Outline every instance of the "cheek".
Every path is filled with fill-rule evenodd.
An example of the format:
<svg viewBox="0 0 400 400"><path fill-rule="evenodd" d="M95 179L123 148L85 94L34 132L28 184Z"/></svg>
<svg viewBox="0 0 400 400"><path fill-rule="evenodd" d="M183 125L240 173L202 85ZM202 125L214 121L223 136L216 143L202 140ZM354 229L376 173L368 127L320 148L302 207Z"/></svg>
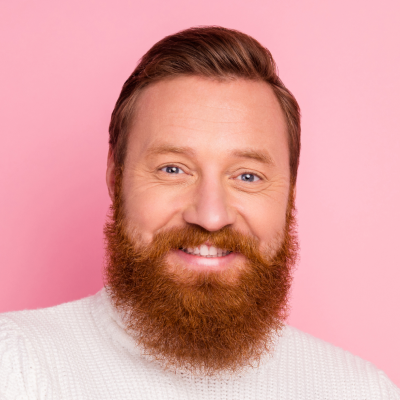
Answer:
<svg viewBox="0 0 400 400"><path fill-rule="evenodd" d="M286 210L287 198L283 195L281 199L264 198L248 199L247 202L239 206L242 223L244 224L243 229L248 230L259 240L262 247L275 246L275 242L278 236L282 234L284 230L286 221Z"/></svg>
<svg viewBox="0 0 400 400"><path fill-rule="evenodd" d="M176 217L180 207L179 200L170 191L144 185L138 187L130 186L130 189L124 190L124 205L125 213L129 229L138 231L144 241L148 243L152 240L154 233L161 229L169 226Z"/></svg>

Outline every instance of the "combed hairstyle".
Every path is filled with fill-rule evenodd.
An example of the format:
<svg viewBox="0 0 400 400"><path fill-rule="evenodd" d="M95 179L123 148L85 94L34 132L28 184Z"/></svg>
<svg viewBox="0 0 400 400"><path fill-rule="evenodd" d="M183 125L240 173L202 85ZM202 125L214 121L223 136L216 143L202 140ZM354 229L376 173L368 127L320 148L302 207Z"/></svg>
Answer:
<svg viewBox="0 0 400 400"><path fill-rule="evenodd" d="M125 158L128 135L133 118L135 100L139 94L146 86L166 78L188 75L207 77L219 80L240 78L263 81L271 86L283 110L287 124L288 141L290 154L290 168L292 185L296 182L300 151L300 108L292 93L288 90L278 76L276 65L270 52L253 38L239 31L216 26L206 26L187 29L164 38L154 45L142 58L136 68L124 84L112 114L109 130L109 143L117 166L122 168Z"/></svg>

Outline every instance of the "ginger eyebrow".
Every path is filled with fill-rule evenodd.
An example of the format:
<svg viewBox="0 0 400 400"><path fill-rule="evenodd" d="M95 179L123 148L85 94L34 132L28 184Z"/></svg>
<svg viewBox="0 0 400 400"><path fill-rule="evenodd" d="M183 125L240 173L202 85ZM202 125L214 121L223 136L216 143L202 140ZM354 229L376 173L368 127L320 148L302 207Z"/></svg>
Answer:
<svg viewBox="0 0 400 400"><path fill-rule="evenodd" d="M269 154L268 152L261 152L249 149L244 149L246 150L238 150L233 153L234 156L239 158L243 158L250 159L260 162L267 165L274 166L275 164L272 158Z"/></svg>
<svg viewBox="0 0 400 400"><path fill-rule="evenodd" d="M183 147L166 144L161 144L163 145L158 145L150 148L146 153L150 156L155 155L172 153L179 154L183 154L191 156L194 156L194 153L192 149L188 147Z"/></svg>

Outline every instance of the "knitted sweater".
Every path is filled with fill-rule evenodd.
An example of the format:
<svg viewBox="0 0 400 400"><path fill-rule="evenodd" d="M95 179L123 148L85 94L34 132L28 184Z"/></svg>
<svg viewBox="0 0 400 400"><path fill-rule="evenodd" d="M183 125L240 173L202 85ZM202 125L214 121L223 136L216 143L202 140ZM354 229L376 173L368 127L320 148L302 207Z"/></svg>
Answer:
<svg viewBox="0 0 400 400"><path fill-rule="evenodd" d="M400 399L400 390L375 366L351 354L289 326L285 327L275 347L274 354L256 368L247 370L235 376L226 376L222 378L195 376L182 372L177 373L165 371L157 364L145 358L132 337L124 330L122 321L112 306L104 289L95 295L81 300L46 309L8 313L0 316L0 400L25 399L117 400L122 399L202 399L206 400L221 399L272 399L276 400L329 399L345 400L350 399Z"/></svg>

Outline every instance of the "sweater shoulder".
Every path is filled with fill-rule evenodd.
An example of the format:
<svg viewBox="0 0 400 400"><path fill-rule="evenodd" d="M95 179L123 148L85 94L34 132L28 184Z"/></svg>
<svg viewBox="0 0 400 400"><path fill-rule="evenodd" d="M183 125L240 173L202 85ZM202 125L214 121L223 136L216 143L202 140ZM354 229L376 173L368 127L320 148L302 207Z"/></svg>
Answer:
<svg viewBox="0 0 400 400"><path fill-rule="evenodd" d="M0 319L4 324L7 321L11 321L18 326L22 327L26 325L36 324L41 321L51 319L60 322L64 321L66 322L70 319L75 319L81 315L84 315L90 308L93 302L95 302L100 293L100 292L95 295L53 306L44 308L13 311L0 314Z"/></svg>
<svg viewBox="0 0 400 400"><path fill-rule="evenodd" d="M42 339L53 339L74 336L90 325L91 315L93 309L97 303L101 303L101 290L98 294L81 299L46 308L31 310L24 310L5 313L0 315L0 324L3 328L12 326L14 334L18 334L29 338L33 341Z"/></svg>
<svg viewBox="0 0 400 400"><path fill-rule="evenodd" d="M346 350L320 339L291 326L286 326L282 339L280 347L280 358L285 357L297 372L297 377L303 376L306 380L312 379L316 382L323 382L324 391L332 389L338 390L339 386L344 388L346 393L353 391L355 398L364 398L360 396L364 393L367 398L400 399L400 390L394 385L383 371L377 368L374 364L359 357ZM373 392L376 396L370 396Z"/></svg>
<svg viewBox="0 0 400 400"><path fill-rule="evenodd" d="M32 310L25 310L5 313L0 315L0 340L8 339L20 343L30 343L37 350L42 350L42 354L47 349L55 348L60 349L78 342L84 336L93 335L97 330L93 318L93 311L96 307L96 304L101 303L101 291L93 296L47 308Z"/></svg>
<svg viewBox="0 0 400 400"><path fill-rule="evenodd" d="M39 392L46 391L47 379L45 371L40 371L39 362L36 349L29 336L30 329L34 323L35 317L38 313L35 311L21 311L17 312L11 312L0 315L0 399L29 398L33 396L36 398L42 398ZM23 322L29 314L28 323ZM38 382L38 376L41 383Z"/></svg>
<svg viewBox="0 0 400 400"><path fill-rule="evenodd" d="M92 310L100 299L100 293L83 299L43 309L27 310L4 313L0 315L0 398L40 398L52 398L61 392L53 376L56 369L64 360L68 360L68 355L76 352L77 343L82 343L87 333L96 330L91 329Z"/></svg>

